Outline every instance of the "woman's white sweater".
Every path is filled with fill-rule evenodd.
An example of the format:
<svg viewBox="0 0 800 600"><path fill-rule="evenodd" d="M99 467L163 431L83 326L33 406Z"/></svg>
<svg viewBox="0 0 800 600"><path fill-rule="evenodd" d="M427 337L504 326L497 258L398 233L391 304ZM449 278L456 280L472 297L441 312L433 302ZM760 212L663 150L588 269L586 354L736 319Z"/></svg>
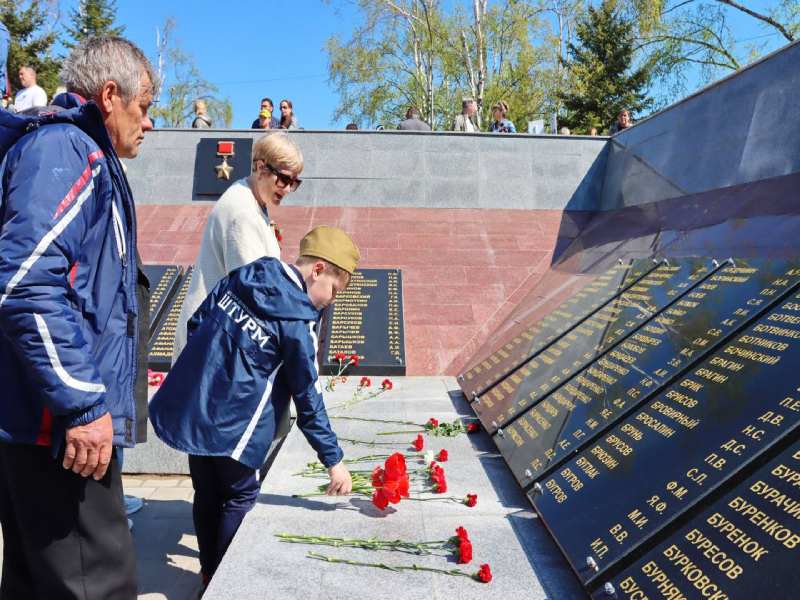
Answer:
<svg viewBox="0 0 800 600"><path fill-rule="evenodd" d="M189 288L181 310L174 343L173 364L186 344L187 322L220 280L233 270L264 256L280 258L280 247L266 210L261 208L246 181L242 179L232 184L220 198L208 218Z"/></svg>

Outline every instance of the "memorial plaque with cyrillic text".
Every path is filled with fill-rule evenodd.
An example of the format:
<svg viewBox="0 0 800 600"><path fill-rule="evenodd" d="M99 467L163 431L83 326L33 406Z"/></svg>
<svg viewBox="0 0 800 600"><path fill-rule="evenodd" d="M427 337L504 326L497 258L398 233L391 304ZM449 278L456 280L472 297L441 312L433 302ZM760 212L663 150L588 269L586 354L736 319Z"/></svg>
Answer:
<svg viewBox="0 0 800 600"><path fill-rule="evenodd" d="M154 334L156 327L178 288L181 277L181 269L179 266L157 265L145 265L144 269L150 284L150 297L149 306L150 310L149 327L149 333L151 337Z"/></svg>
<svg viewBox="0 0 800 600"><path fill-rule="evenodd" d="M337 374L340 365L336 358L337 353L348 358L353 355L359 356L359 364L347 366L346 375L404 375L406 371L401 270L396 269L364 269L356 270L347 289L337 293L336 300L323 317L323 335L321 340L322 374Z"/></svg>
<svg viewBox="0 0 800 600"><path fill-rule="evenodd" d="M763 314L775 302L772 289L785 290L800 282L800 261L763 260L738 261L715 272L682 297L680 302L664 310L646 325L642 326L624 347L620 342L599 359L573 377L564 385L504 429L504 436L495 436L494 441L520 483L525 487L550 472L600 432L658 393L682 371L704 358L733 332ZM724 365L724 359L716 359L714 366Z"/></svg>
<svg viewBox="0 0 800 600"><path fill-rule="evenodd" d="M679 598L712 598L738 600L797 598L800 587L800 570L798 566L800 551L800 443L794 443L740 484L691 520L632 565L617 575L601 580L614 588L609 595L602 585L593 596L598 600L612 598L628 600L647 598L651 600ZM794 410L800 410L800 401L796 401Z"/></svg>
<svg viewBox="0 0 800 600"><path fill-rule="evenodd" d="M676 307L686 301L683 296L713 270L710 259L677 259L659 266L621 294L608 302L542 352L471 404L473 409L489 432L494 432L527 411L569 378L630 334L621 344L622 348L631 351L642 347L641 337L647 338L646 334L635 331L658 312L674 301Z"/></svg>
<svg viewBox="0 0 800 600"><path fill-rule="evenodd" d="M473 394L480 395L493 386L517 367L536 355L560 336L585 319L594 311L622 291L630 287L646 274L655 268L657 263L649 259L623 262L609 269L540 320L509 340L500 348L465 372L459 382L462 389L469 399Z"/></svg>
<svg viewBox="0 0 800 600"><path fill-rule="evenodd" d="M181 309L190 283L194 267L189 267L184 277L183 282L158 325L149 345L149 366L152 370L165 372L170 370L172 362L172 356L175 337Z"/></svg>
<svg viewBox="0 0 800 600"><path fill-rule="evenodd" d="M536 509L583 583L591 584L638 546L656 534L781 439L797 433L800 421L798 385L800 381L800 298L795 289L766 314L740 332L650 402L645 403L528 492ZM782 298L783 286L775 285L764 295Z"/></svg>

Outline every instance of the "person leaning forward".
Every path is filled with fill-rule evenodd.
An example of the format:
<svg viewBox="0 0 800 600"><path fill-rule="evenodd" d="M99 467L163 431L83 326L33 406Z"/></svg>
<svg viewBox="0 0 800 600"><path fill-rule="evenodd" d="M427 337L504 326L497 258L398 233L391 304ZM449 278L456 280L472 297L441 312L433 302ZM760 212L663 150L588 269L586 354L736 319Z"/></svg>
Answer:
<svg viewBox="0 0 800 600"><path fill-rule="evenodd" d="M154 432L168 445L189 455L190 472L195 492L193 510L203 581L207 585L246 513L254 507L259 489L257 470L263 466L277 427L293 396L298 415L297 424L329 473L328 495L347 495L352 489L350 474L342 461L343 455L325 410L318 374L316 324L319 310L332 303L337 293L346 288L361 255L349 235L338 229L324 226L312 230L300 242L300 256L293 266L266 256L235 270L220 281L192 317L187 326L188 342L149 405Z"/></svg>
<svg viewBox="0 0 800 600"><path fill-rule="evenodd" d="M123 506L121 475L111 446L133 447L137 435L137 411L133 388L137 378L140 310L137 299L136 229L134 203L119 158L135 158L146 131L153 128L147 116L156 81L153 66L137 46L119 37L93 37L75 47L63 63L60 77L70 93L56 97L53 103L67 110L40 117L21 117L0 111L0 154L4 154L0 214L0 362L4 396L0 408L0 520L3 532L4 552L0 598L136 598L136 560Z"/></svg>

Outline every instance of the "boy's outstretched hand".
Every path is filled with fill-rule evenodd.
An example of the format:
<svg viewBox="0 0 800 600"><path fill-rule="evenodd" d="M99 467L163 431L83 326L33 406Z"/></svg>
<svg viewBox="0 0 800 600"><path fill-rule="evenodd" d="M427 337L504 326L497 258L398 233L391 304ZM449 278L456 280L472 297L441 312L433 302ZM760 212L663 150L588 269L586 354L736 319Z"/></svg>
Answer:
<svg viewBox="0 0 800 600"><path fill-rule="evenodd" d="M330 496L335 495L348 495L352 490L352 480L349 471L342 461L337 464L327 469L331 480L326 490L326 494Z"/></svg>

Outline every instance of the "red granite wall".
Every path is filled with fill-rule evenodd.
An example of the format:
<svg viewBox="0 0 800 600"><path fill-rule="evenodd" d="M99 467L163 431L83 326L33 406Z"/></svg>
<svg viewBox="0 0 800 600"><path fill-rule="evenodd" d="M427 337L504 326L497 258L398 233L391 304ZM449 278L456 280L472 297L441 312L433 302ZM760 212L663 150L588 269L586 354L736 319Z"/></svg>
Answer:
<svg viewBox="0 0 800 600"><path fill-rule="evenodd" d="M569 219L569 226L564 227L565 213L555 210L501 210L341 207L284 207L272 213L272 217L284 228L283 259L291 261L297 256L300 238L311 228L322 224L338 226L353 236L361 251L363 268L398 268L402 269L406 336L407 369L408 375L457 374L464 363L549 267L555 247L578 233L574 218ZM140 252L145 263L180 264L188 265L194 262L211 206L141 206L137 208Z"/></svg>

